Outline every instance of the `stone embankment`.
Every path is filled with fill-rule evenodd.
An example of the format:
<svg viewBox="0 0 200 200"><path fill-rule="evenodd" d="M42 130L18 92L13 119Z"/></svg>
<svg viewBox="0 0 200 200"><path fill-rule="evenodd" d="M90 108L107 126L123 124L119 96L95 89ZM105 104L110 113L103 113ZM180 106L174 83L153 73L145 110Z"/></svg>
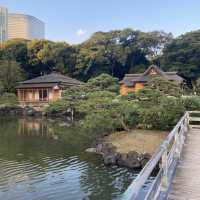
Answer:
<svg viewBox="0 0 200 200"><path fill-rule="evenodd" d="M14 105L10 106L12 105L0 105L0 116L7 116L5 115L14 116L41 116L42 114L42 112L37 111L34 109L30 107L27 107L23 108L19 106Z"/></svg>
<svg viewBox="0 0 200 200"><path fill-rule="evenodd" d="M132 169L140 169L144 167L151 157L151 155L147 153L142 154L135 151L131 151L127 153L122 153L118 152L116 147L113 144L109 143L103 142L96 145L96 148L91 148L87 150L87 152L91 152L99 154L101 154L103 158L105 165L116 165L122 167L126 167Z"/></svg>

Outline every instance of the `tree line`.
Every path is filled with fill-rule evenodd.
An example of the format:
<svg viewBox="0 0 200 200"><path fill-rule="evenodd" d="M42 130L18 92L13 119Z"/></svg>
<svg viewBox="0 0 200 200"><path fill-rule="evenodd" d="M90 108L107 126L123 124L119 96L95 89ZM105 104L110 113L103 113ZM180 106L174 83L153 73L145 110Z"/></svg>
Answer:
<svg viewBox="0 0 200 200"><path fill-rule="evenodd" d="M78 79L82 81L86 81L103 73L109 74L121 80L126 73L137 73L142 72L152 63L158 65L166 71L176 71L187 80L189 86L194 86L200 74L200 31L196 31L174 38L171 33L166 33L162 31L145 32L129 29L106 32L96 32L86 41L77 45L71 45L65 42L55 42L47 40L35 40L31 41L19 39L11 40L4 43L0 49L0 91L12 92L17 82L24 79L29 79L41 75L49 73L54 70Z"/></svg>

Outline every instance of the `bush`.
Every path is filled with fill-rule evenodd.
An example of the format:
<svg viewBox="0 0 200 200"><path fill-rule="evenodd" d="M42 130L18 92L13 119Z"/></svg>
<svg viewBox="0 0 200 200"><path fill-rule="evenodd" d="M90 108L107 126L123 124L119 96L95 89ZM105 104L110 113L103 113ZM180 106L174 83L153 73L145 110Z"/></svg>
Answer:
<svg viewBox="0 0 200 200"><path fill-rule="evenodd" d="M200 97L198 96L188 96L186 97L182 97L183 104L186 110L189 111L196 110L200 110Z"/></svg>
<svg viewBox="0 0 200 200"><path fill-rule="evenodd" d="M44 112L48 115L51 115L56 114L60 112L66 111L70 108L70 104L67 102L63 100L59 100L59 101L54 102L49 105L49 106L45 108Z"/></svg>
<svg viewBox="0 0 200 200"><path fill-rule="evenodd" d="M15 94L13 93L3 93L0 97L0 104L8 105L12 105L10 106L15 105L17 104L17 98Z"/></svg>
<svg viewBox="0 0 200 200"><path fill-rule="evenodd" d="M166 95L171 96L180 97L182 93L180 86L181 85L179 85L174 82L169 81L164 78L160 77L157 77L150 79L147 83L145 88L148 89L149 89L153 91L159 91L162 95Z"/></svg>
<svg viewBox="0 0 200 200"><path fill-rule="evenodd" d="M110 114L111 113L105 112L101 112L97 113L92 113L88 115L82 120L80 124L82 129L83 129L91 134L91 136L102 136L106 135L106 134L114 131L115 129L115 121Z"/></svg>
<svg viewBox="0 0 200 200"><path fill-rule="evenodd" d="M144 109L140 111L141 122L143 126L144 127L150 129L168 130L174 127L185 111L185 110L184 106L180 100L180 99L169 97L163 97L160 104L159 105L155 105L151 108L147 109Z"/></svg>
<svg viewBox="0 0 200 200"><path fill-rule="evenodd" d="M110 74L102 74L98 76L89 80L87 84L90 88L91 87L101 90L106 90L112 92L118 93L119 91L119 86L118 79L109 75Z"/></svg>

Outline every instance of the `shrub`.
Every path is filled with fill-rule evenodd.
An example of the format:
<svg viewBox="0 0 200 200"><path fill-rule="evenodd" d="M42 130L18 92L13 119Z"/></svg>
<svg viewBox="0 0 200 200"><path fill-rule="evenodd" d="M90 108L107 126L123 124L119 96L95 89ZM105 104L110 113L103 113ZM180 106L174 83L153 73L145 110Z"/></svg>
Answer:
<svg viewBox="0 0 200 200"><path fill-rule="evenodd" d="M173 127L178 121L183 114L185 110L185 109L180 99L169 97L163 97L159 105L155 105L148 109L142 109L140 112L141 122L143 126L143 127L151 129L167 130L173 128Z"/></svg>
<svg viewBox="0 0 200 200"><path fill-rule="evenodd" d="M186 110L189 111L196 110L200 110L200 97L198 96L185 96L187 97L182 97L183 104Z"/></svg>
<svg viewBox="0 0 200 200"><path fill-rule="evenodd" d="M97 88L100 90L106 90L112 92L118 93L119 89L118 79L109 75L110 74L102 74L98 76L89 80L87 84L90 88L91 87L98 89Z"/></svg>
<svg viewBox="0 0 200 200"><path fill-rule="evenodd" d="M115 121L110 114L111 113L105 112L101 112L97 113L92 113L88 115L82 120L80 124L82 129L83 129L93 136L103 136L115 130Z"/></svg>
<svg viewBox="0 0 200 200"><path fill-rule="evenodd" d="M0 104L11 105L16 105L17 103L17 98L15 94L13 93L3 93L0 97Z"/></svg>
<svg viewBox="0 0 200 200"><path fill-rule="evenodd" d="M67 102L63 100L59 100L59 101L54 102L49 105L49 106L45 108L45 112L48 116L49 115L57 114L57 113L65 111L70 108L70 104Z"/></svg>
<svg viewBox="0 0 200 200"><path fill-rule="evenodd" d="M147 83L145 88L148 89L156 91L159 91L163 95L167 95L171 96L180 97L182 93L180 86L180 85L177 84L173 82L167 80L161 77L157 77L150 79Z"/></svg>

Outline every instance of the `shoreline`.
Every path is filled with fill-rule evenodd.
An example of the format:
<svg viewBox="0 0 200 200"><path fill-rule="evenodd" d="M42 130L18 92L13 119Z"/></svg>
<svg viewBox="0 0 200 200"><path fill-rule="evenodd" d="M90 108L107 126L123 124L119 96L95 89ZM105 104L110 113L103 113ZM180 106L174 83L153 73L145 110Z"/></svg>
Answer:
<svg viewBox="0 0 200 200"><path fill-rule="evenodd" d="M129 131L116 132L102 138L97 139L94 143L93 148L88 148L85 152L100 154L102 158L105 165L115 165L132 169L142 169L149 160L156 149L161 142L166 136L166 132L162 131L152 131L146 130L137 129ZM49 116L45 114L45 113L41 111L37 111L30 107L23 108L16 105L11 106L4 105L0 105L0 115L3 116L31 117L46 117L52 119L60 119L64 121L66 120L67 115L63 116L53 115ZM151 141L151 146L148 145L149 141ZM152 136L152 139L148 140L148 135L150 139ZM158 141L155 144L154 141ZM153 144L152 142L153 139Z"/></svg>
<svg viewBox="0 0 200 200"><path fill-rule="evenodd" d="M147 130L135 129L135 130L119 132L114 133L99 140L94 148L87 149L86 151L96 153L101 155L105 165L115 165L132 169L142 169L149 160L155 151L162 142L166 136L168 132L164 131L151 131Z"/></svg>

